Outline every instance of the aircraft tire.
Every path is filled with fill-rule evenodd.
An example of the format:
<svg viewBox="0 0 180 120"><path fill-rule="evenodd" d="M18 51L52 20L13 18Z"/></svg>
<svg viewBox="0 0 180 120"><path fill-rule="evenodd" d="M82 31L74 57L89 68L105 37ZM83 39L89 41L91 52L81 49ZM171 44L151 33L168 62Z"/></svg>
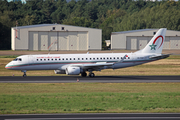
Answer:
<svg viewBox="0 0 180 120"><path fill-rule="evenodd" d="M88 75L86 74L88 73L85 72L81 73L81 75L82 77L86 77Z"/></svg>
<svg viewBox="0 0 180 120"><path fill-rule="evenodd" d="M95 77L95 74L94 73L90 73L89 76L90 77Z"/></svg>
<svg viewBox="0 0 180 120"><path fill-rule="evenodd" d="M24 74L23 77L26 77L28 75Z"/></svg>

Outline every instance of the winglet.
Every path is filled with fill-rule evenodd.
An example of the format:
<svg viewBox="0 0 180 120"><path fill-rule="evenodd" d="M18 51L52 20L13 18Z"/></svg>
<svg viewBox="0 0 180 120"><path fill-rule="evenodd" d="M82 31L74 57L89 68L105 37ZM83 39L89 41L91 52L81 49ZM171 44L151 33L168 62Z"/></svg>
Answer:
<svg viewBox="0 0 180 120"><path fill-rule="evenodd" d="M122 63L126 57L128 55L126 54L122 59L117 62L113 63L115 64L118 63Z"/></svg>

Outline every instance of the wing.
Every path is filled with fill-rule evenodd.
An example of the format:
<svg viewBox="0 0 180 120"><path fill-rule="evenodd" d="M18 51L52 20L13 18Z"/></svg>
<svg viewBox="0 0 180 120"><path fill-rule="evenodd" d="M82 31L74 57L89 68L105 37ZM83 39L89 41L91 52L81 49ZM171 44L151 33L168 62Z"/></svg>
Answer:
<svg viewBox="0 0 180 120"><path fill-rule="evenodd" d="M111 66L115 64L113 63L99 62L92 64L84 64L70 65L72 66L76 67L74 66L79 67L80 67L85 70L91 69L92 70L107 69L105 68L113 67Z"/></svg>
<svg viewBox="0 0 180 120"><path fill-rule="evenodd" d="M70 65L73 66L80 67L85 70L89 70L89 69L93 71L96 70L106 69L109 68L113 68L113 65L118 63L122 63L126 57L126 54L122 59L116 62L111 63L105 62L99 62L92 64L80 64L76 65L78 64L74 65Z"/></svg>

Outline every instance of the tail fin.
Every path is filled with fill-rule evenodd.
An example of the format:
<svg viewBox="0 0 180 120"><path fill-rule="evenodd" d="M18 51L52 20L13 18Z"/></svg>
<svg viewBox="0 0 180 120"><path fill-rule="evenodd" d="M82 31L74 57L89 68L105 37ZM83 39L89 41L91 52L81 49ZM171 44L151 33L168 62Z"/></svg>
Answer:
<svg viewBox="0 0 180 120"><path fill-rule="evenodd" d="M165 38L166 30L168 29L164 28L159 29L158 31L150 41L145 47L145 48L139 51L136 52L147 53L156 53L161 54L162 52L162 50Z"/></svg>

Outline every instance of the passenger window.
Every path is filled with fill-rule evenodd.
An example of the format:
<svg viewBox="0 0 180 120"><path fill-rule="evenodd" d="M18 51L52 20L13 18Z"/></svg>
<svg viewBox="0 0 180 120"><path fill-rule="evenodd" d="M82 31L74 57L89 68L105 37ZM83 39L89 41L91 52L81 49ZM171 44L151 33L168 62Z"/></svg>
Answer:
<svg viewBox="0 0 180 120"><path fill-rule="evenodd" d="M103 59L105 59L104 57Z"/></svg>
<svg viewBox="0 0 180 120"><path fill-rule="evenodd" d="M52 61L54 60L52 59L51 59Z"/></svg>
<svg viewBox="0 0 180 120"><path fill-rule="evenodd" d="M115 57L114 58L115 60Z"/></svg>
<svg viewBox="0 0 180 120"><path fill-rule="evenodd" d="M91 58L90 59L91 61Z"/></svg>
<svg viewBox="0 0 180 120"><path fill-rule="evenodd" d="M82 59L83 61L83 58Z"/></svg>
<svg viewBox="0 0 180 120"><path fill-rule="evenodd" d="M60 58L59 60L61 60Z"/></svg>
<svg viewBox="0 0 180 120"><path fill-rule="evenodd" d="M65 58L61 59L64 60L64 59Z"/></svg>
<svg viewBox="0 0 180 120"><path fill-rule="evenodd" d="M41 61L43 60L41 59L40 59Z"/></svg>
<svg viewBox="0 0 180 120"><path fill-rule="evenodd" d="M75 61L75 58L74 59Z"/></svg>
<svg viewBox="0 0 180 120"><path fill-rule="evenodd" d="M48 60L49 62L49 59Z"/></svg>
<svg viewBox="0 0 180 120"><path fill-rule="evenodd" d="M38 62L38 59L37 60Z"/></svg>
<svg viewBox="0 0 180 120"><path fill-rule="evenodd" d="M123 59L122 56L121 59Z"/></svg>
<svg viewBox="0 0 180 120"><path fill-rule="evenodd" d="M80 58L77 59L80 60Z"/></svg>
<svg viewBox="0 0 180 120"><path fill-rule="evenodd" d="M108 56L107 59L109 59Z"/></svg>
<svg viewBox="0 0 180 120"><path fill-rule="evenodd" d="M98 57L97 60L99 59Z"/></svg>
<svg viewBox="0 0 180 120"><path fill-rule="evenodd" d="M68 58L65 59L68 60Z"/></svg>
<svg viewBox="0 0 180 120"><path fill-rule="evenodd" d="M88 60L88 58L85 59Z"/></svg>
<svg viewBox="0 0 180 120"><path fill-rule="evenodd" d="M70 59L71 61L71 58Z"/></svg>
<svg viewBox="0 0 180 120"><path fill-rule="evenodd" d="M46 59L43 60L46 61Z"/></svg>
<svg viewBox="0 0 180 120"><path fill-rule="evenodd" d="M116 58L119 59L119 57Z"/></svg>
<svg viewBox="0 0 180 120"><path fill-rule="evenodd" d="M55 60L57 60L56 58Z"/></svg>
<svg viewBox="0 0 180 120"><path fill-rule="evenodd" d="M100 59L102 59L101 57Z"/></svg>
<svg viewBox="0 0 180 120"><path fill-rule="evenodd" d="M93 58L94 60L96 59L94 58Z"/></svg>
<svg viewBox="0 0 180 120"><path fill-rule="evenodd" d="M21 57L20 59L19 57L19 61L22 61Z"/></svg>

